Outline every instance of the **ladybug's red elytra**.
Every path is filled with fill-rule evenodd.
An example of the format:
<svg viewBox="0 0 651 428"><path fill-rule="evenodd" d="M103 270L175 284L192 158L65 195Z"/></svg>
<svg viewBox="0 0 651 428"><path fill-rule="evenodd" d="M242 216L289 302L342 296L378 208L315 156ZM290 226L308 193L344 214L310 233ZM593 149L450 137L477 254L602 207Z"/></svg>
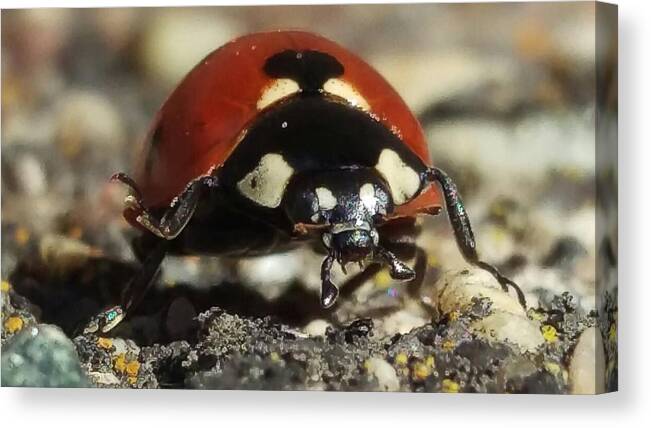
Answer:
<svg viewBox="0 0 651 428"><path fill-rule="evenodd" d="M418 229L414 218L419 214L437 215L445 203L459 248L467 261L492 273L507 292L509 285L515 289L522 306L526 305L520 288L478 257L470 222L454 183L444 172L432 165L422 128L401 97L375 69L343 47L318 35L300 31L277 31L243 36L214 51L191 70L160 108L145 141L132 178L121 172L112 178L128 185L132 191L125 201L124 217L141 232L133 247L143 266L125 290L121 304L96 316L85 330L109 332L144 297L166 254L202 254L240 257L283 251L303 243L312 243L326 254L321 270L321 305L326 309L335 303L339 290L329 277L335 261L344 269L348 263L358 263L368 271L386 265L393 279L422 281L424 252L414 244ZM415 271L399 259L417 257Z"/></svg>

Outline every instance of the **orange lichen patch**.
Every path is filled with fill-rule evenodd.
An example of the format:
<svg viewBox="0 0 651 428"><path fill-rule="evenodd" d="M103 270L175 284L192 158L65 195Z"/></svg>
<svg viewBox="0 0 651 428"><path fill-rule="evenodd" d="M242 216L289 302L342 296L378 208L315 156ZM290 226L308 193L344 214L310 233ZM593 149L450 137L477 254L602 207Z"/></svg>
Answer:
<svg viewBox="0 0 651 428"><path fill-rule="evenodd" d="M114 368L117 372L122 373L126 372L127 366L126 355L123 353L121 354L120 354L115 358L113 362Z"/></svg>
<svg viewBox="0 0 651 428"><path fill-rule="evenodd" d="M22 329L24 325L24 321L20 317L16 316L11 316L5 320L4 326L5 330L11 334L21 330Z"/></svg>
<svg viewBox="0 0 651 428"><path fill-rule="evenodd" d="M113 345L113 343L111 339L109 338L105 338L101 337L97 339L97 344L100 348L107 349L111 349Z"/></svg>
<svg viewBox="0 0 651 428"><path fill-rule="evenodd" d="M442 392L449 393L458 393L460 389L460 385L456 382L450 379L444 379L442 382L442 389L441 387Z"/></svg>
<svg viewBox="0 0 651 428"><path fill-rule="evenodd" d="M26 227L20 226L15 230L14 237L15 241L21 246L25 245L29 240L31 235L29 231Z"/></svg>
<svg viewBox="0 0 651 428"><path fill-rule="evenodd" d="M134 377L138 375L140 366L139 362L135 360L131 361L126 364L126 372L130 377Z"/></svg>

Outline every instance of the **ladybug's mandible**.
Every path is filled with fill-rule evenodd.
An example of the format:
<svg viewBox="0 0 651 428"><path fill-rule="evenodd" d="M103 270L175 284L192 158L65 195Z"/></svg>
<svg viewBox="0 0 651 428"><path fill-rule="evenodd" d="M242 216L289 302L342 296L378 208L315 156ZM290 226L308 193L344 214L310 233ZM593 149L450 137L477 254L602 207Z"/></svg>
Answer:
<svg viewBox="0 0 651 428"><path fill-rule="evenodd" d="M124 217L142 232L134 242L134 249L143 266L125 290L121 304L95 317L86 330L106 332L119 323L129 310L143 298L166 254L207 254L236 257L283 251L302 243L315 243L326 255L321 268L321 305L326 309L335 303L339 288L330 280L333 264L359 263L368 272L387 265L393 279L422 281L424 252L414 244L418 229L414 221L417 214L438 214L444 201L459 248L467 261L492 273L506 291L512 285L524 307L524 297L518 286L478 257L470 222L454 183L442 170L432 166L422 129L406 104L386 80L364 61L337 44L318 35L299 31L280 31L247 35L216 49L190 71L158 111L144 144L132 178L121 172L113 177L132 189L125 201ZM415 272L400 260L417 256Z"/></svg>

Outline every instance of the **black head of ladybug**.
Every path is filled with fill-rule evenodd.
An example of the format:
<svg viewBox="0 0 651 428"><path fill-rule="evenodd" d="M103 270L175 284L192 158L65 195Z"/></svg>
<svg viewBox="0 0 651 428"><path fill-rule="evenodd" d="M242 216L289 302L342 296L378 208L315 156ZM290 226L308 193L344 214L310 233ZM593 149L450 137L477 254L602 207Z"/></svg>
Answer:
<svg viewBox="0 0 651 428"><path fill-rule="evenodd" d="M315 175L306 174L296 177L288 187L285 208L288 216L294 224L315 226L326 249L343 265L350 262L361 262L373 257L375 248L379 245L378 225L383 223L387 215L393 212L394 206L387 183L376 170L366 168L357 168L323 172Z"/></svg>

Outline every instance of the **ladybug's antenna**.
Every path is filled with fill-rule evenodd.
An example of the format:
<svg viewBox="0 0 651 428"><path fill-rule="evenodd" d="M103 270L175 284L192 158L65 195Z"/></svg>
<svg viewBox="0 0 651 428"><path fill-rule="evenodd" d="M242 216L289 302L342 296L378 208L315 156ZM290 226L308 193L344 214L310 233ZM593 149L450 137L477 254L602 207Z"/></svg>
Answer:
<svg viewBox="0 0 651 428"><path fill-rule="evenodd" d="M526 300L522 291L516 283L502 275L496 267L490 264L480 260L476 250L476 243L470 222L462 200L459 194L456 186L450 177L443 171L437 168L430 168L427 172L427 181L432 182L436 181L442 188L448 214L458 246L465 259L471 264L476 266L492 274L499 283L504 291L508 293L508 286L512 287L515 291L522 307L526 309Z"/></svg>

